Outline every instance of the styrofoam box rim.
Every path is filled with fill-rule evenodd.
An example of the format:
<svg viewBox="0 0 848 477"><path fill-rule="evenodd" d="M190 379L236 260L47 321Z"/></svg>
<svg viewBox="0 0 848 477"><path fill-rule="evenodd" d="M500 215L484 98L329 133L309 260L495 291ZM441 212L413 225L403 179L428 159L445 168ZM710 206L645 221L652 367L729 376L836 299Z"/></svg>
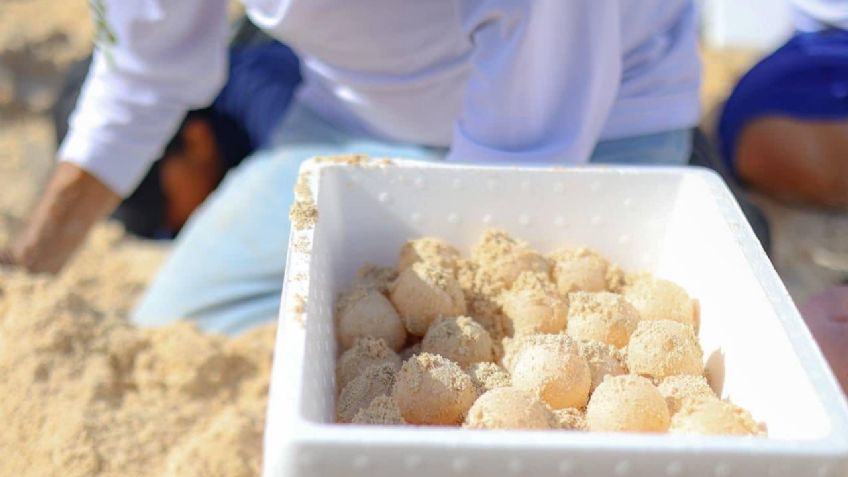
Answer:
<svg viewBox="0 0 848 477"><path fill-rule="evenodd" d="M519 463L522 454L536 450L568 448L573 454L594 461L609 459L609 475L627 475L631 460L647 453L670 459L668 475L673 475L674 458L696 447L699 457L716 457L715 475L731 475L737 463L756 456L773 460L771 475L800 475L797 469L818 469L816 475L833 475L848 468L848 405L835 379L786 290L727 187L718 175L707 169L694 167L586 166L570 168L536 168L475 166L400 160L372 161L365 165L349 165L337 162L309 160L302 165L301 172L309 174L310 189L317 204L321 174L328 168L363 167L376 170L402 168L406 171L431 168L472 170L484 174L501 174L516 171L594 176L608 175L638 177L664 174L695 178L705 184L725 221L729 224L748 264L755 273L810 381L822 401L830 426L830 432L818 439L788 440L736 437L670 436L664 435L510 431L477 431L448 428L418 428L341 425L308 421L300 415L302 392L302 363L305 345L304 312L285 305L297 301L297 296L308 298L309 281L293 277L308 277L312 257L309 247L293 247L294 241L311 244L314 228L291 231L282 301L273 367L264 451L264 476L314 475L298 471L299 466L333 454L356 455L357 450L410 449L425 453L427 449L446 451L445 458L452 456L458 474L468 463L463 451L511 451ZM351 463L351 475L368 475L369 459L367 451ZM567 475L573 464L566 460L560 465L561 475ZM405 464L409 470L419 464L407 457ZM608 473L591 466L599 476Z"/></svg>

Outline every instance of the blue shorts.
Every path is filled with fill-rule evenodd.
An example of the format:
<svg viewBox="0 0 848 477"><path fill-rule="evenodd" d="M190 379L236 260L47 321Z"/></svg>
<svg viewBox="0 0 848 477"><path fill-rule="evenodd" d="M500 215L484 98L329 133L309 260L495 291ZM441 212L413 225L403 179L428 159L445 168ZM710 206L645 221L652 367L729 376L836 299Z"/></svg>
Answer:
<svg viewBox="0 0 848 477"><path fill-rule="evenodd" d="M207 331L234 334L278 316L290 225L288 215L300 162L317 155L362 153L378 157L399 157L424 160L437 160L444 156L444 150L380 142L339 131L305 108L294 104L281 125L275 140L277 147L255 154L229 173L220 186L194 214L181 232L168 259L134 311L132 320L142 326L158 326L180 319L190 319ZM648 157L653 164L680 165L687 163L691 150L691 129L599 142L591 158L592 163L645 164Z"/></svg>

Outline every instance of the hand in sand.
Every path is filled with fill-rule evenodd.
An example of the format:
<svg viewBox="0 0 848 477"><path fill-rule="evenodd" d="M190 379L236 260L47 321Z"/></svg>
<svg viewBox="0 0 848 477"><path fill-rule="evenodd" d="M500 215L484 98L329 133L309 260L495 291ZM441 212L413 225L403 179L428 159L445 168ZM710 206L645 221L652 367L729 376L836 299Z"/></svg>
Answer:
<svg viewBox="0 0 848 477"><path fill-rule="evenodd" d="M61 161L56 168L46 189L42 195L23 232L2 255L0 263L14 265L34 273L57 273L83 242L92 226L115 209L120 201L120 197L99 180L75 165Z"/></svg>

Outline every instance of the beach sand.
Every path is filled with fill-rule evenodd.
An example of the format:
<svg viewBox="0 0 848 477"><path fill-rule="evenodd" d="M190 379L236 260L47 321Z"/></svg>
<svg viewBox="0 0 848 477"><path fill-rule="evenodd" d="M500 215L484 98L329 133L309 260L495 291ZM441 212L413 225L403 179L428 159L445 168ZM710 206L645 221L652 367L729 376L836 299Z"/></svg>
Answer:
<svg viewBox="0 0 848 477"><path fill-rule="evenodd" d="M234 339L201 333L185 321L159 329L138 329L127 322L126 315L167 254L167 244L137 240L126 236L119 225L104 222L93 231L85 247L58 277L34 277L8 270L0 270L0 424L0 476L257 476L261 469L261 445L275 327L269 324ZM4 0L0 6L0 246L5 244L19 231L53 165L54 138L46 111L55 96L63 70L90 51L92 29L85 0L57 3L47 0Z"/></svg>

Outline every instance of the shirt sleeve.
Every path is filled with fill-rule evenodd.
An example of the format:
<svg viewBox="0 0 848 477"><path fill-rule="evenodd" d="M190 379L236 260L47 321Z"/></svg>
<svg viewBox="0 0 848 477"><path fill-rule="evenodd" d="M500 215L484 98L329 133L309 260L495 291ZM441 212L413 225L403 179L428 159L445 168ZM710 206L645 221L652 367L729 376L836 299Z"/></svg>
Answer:
<svg viewBox="0 0 848 477"><path fill-rule="evenodd" d="M622 62L618 2L589 0L539 0L524 2L509 0L473 1L473 6L458 13L474 44L471 61L473 68L467 87L459 120L455 123L449 160L465 162L490 161L509 163L582 163L588 160L614 103L621 82ZM556 52L557 61L550 61L552 50Z"/></svg>
<svg viewBox="0 0 848 477"><path fill-rule="evenodd" d="M69 131L59 150L59 159L74 163L98 178L117 193L127 196L134 190L152 163L160 156L188 110L208 106L225 82L227 61L227 0L104 0L105 10L104 19L115 39L113 44L98 43L93 64L82 90L77 106L69 121Z"/></svg>
<svg viewBox="0 0 848 477"><path fill-rule="evenodd" d="M848 30L848 1L844 0L793 0L793 9L795 25L798 30L803 31L818 31L830 28L839 28L844 30Z"/></svg>

